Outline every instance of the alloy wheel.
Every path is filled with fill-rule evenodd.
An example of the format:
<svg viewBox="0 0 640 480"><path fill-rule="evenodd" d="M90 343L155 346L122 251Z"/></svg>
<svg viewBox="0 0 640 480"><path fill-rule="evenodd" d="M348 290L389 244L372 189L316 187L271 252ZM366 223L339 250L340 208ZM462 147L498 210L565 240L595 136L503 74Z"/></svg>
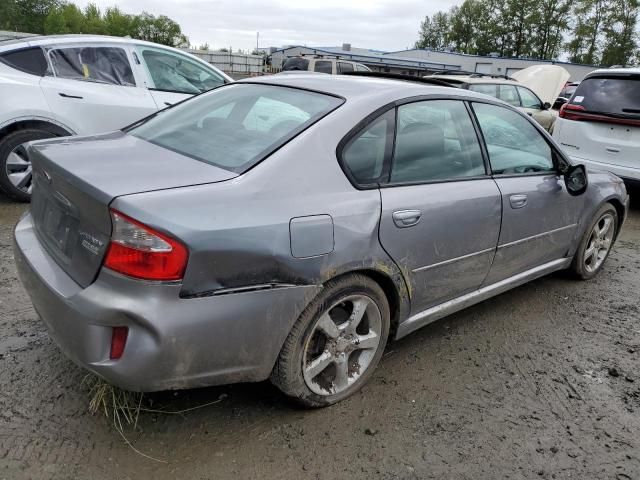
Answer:
<svg viewBox="0 0 640 480"><path fill-rule="evenodd" d="M14 148L8 155L5 165L6 173L9 180L15 188L31 195L32 187L32 166L30 162L24 145L22 144Z"/></svg>
<svg viewBox="0 0 640 480"><path fill-rule="evenodd" d="M382 326L381 312L376 304L370 297L363 295L352 295L340 300L324 312L314 325L305 345L303 355L303 376L307 387L316 394L324 396L341 393L355 383L364 373L371 364L380 345Z"/></svg>
<svg viewBox="0 0 640 480"><path fill-rule="evenodd" d="M600 268L607 256L612 245L615 229L614 225L615 219L612 214L606 212L595 225L590 235L584 255L584 267L589 273L593 273Z"/></svg>

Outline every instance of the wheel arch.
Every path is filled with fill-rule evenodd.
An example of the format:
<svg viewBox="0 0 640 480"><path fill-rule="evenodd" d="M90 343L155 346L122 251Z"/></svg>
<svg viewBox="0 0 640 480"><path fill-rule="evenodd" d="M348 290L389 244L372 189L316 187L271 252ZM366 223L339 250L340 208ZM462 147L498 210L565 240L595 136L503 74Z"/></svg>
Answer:
<svg viewBox="0 0 640 480"><path fill-rule="evenodd" d="M618 218L617 219L617 223L616 234L615 239L619 235L621 228L625 218L625 208L622 202L617 198L613 197L608 199L605 203L610 203L615 209L617 213Z"/></svg>
<svg viewBox="0 0 640 480"><path fill-rule="evenodd" d="M43 130L51 133L56 136L69 136L74 134L71 129L49 119L37 118L24 118L15 120L10 123L2 125L0 128L0 141L7 135L16 131L32 128Z"/></svg>
<svg viewBox="0 0 640 480"><path fill-rule="evenodd" d="M388 302L391 316L390 321L390 325L389 340L394 339L399 325L402 319L408 316L410 302L409 295L400 272L383 271L374 267L355 269L343 272L325 280L325 283L348 276L357 274L366 276L378 284L384 292Z"/></svg>

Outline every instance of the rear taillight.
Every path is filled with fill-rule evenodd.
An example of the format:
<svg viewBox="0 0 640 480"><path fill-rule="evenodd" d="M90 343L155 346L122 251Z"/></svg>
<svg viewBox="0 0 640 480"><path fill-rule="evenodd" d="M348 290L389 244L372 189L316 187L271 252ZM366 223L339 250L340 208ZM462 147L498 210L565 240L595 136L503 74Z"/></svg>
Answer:
<svg viewBox="0 0 640 480"><path fill-rule="evenodd" d="M188 252L185 246L179 242L146 226L115 210L111 210L112 226L112 234L104 263L105 267L128 276L141 279L161 281L172 281L182 279L188 258Z"/></svg>
<svg viewBox="0 0 640 480"><path fill-rule="evenodd" d="M559 113L559 117L570 120L580 120L584 118L584 115L579 112L584 112L587 110L583 106L566 103L565 102L560 109Z"/></svg>

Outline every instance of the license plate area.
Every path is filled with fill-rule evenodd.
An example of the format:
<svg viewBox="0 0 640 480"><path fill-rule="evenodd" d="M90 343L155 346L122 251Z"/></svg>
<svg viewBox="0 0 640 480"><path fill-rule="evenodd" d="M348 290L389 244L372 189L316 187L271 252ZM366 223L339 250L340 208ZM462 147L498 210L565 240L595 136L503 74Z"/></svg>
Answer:
<svg viewBox="0 0 640 480"><path fill-rule="evenodd" d="M40 188L32 200L32 208L36 229L44 246L62 263L68 263L71 259L77 240L79 221L76 210L69 200L58 192Z"/></svg>

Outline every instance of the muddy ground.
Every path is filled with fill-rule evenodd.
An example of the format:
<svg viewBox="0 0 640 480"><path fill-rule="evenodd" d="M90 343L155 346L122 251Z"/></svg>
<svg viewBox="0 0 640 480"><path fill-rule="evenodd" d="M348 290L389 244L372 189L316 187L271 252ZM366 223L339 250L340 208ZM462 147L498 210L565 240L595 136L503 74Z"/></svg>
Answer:
<svg viewBox="0 0 640 480"><path fill-rule="evenodd" d="M640 205L637 201L605 271L595 280L583 284L556 275L536 281L439 322L389 346L377 373L359 395L331 408L305 412L288 403L269 383L241 385L150 395L154 408L176 411L221 399L219 403L179 415L142 413L137 430L127 429L127 436L137 449L166 463L147 459L128 447L106 417L89 415L87 388L82 382L85 373L65 358L47 336L16 277L11 250L11 228L25 207L0 199L0 478L174 479L271 478L275 479L394 478L513 479L640 479Z"/></svg>

